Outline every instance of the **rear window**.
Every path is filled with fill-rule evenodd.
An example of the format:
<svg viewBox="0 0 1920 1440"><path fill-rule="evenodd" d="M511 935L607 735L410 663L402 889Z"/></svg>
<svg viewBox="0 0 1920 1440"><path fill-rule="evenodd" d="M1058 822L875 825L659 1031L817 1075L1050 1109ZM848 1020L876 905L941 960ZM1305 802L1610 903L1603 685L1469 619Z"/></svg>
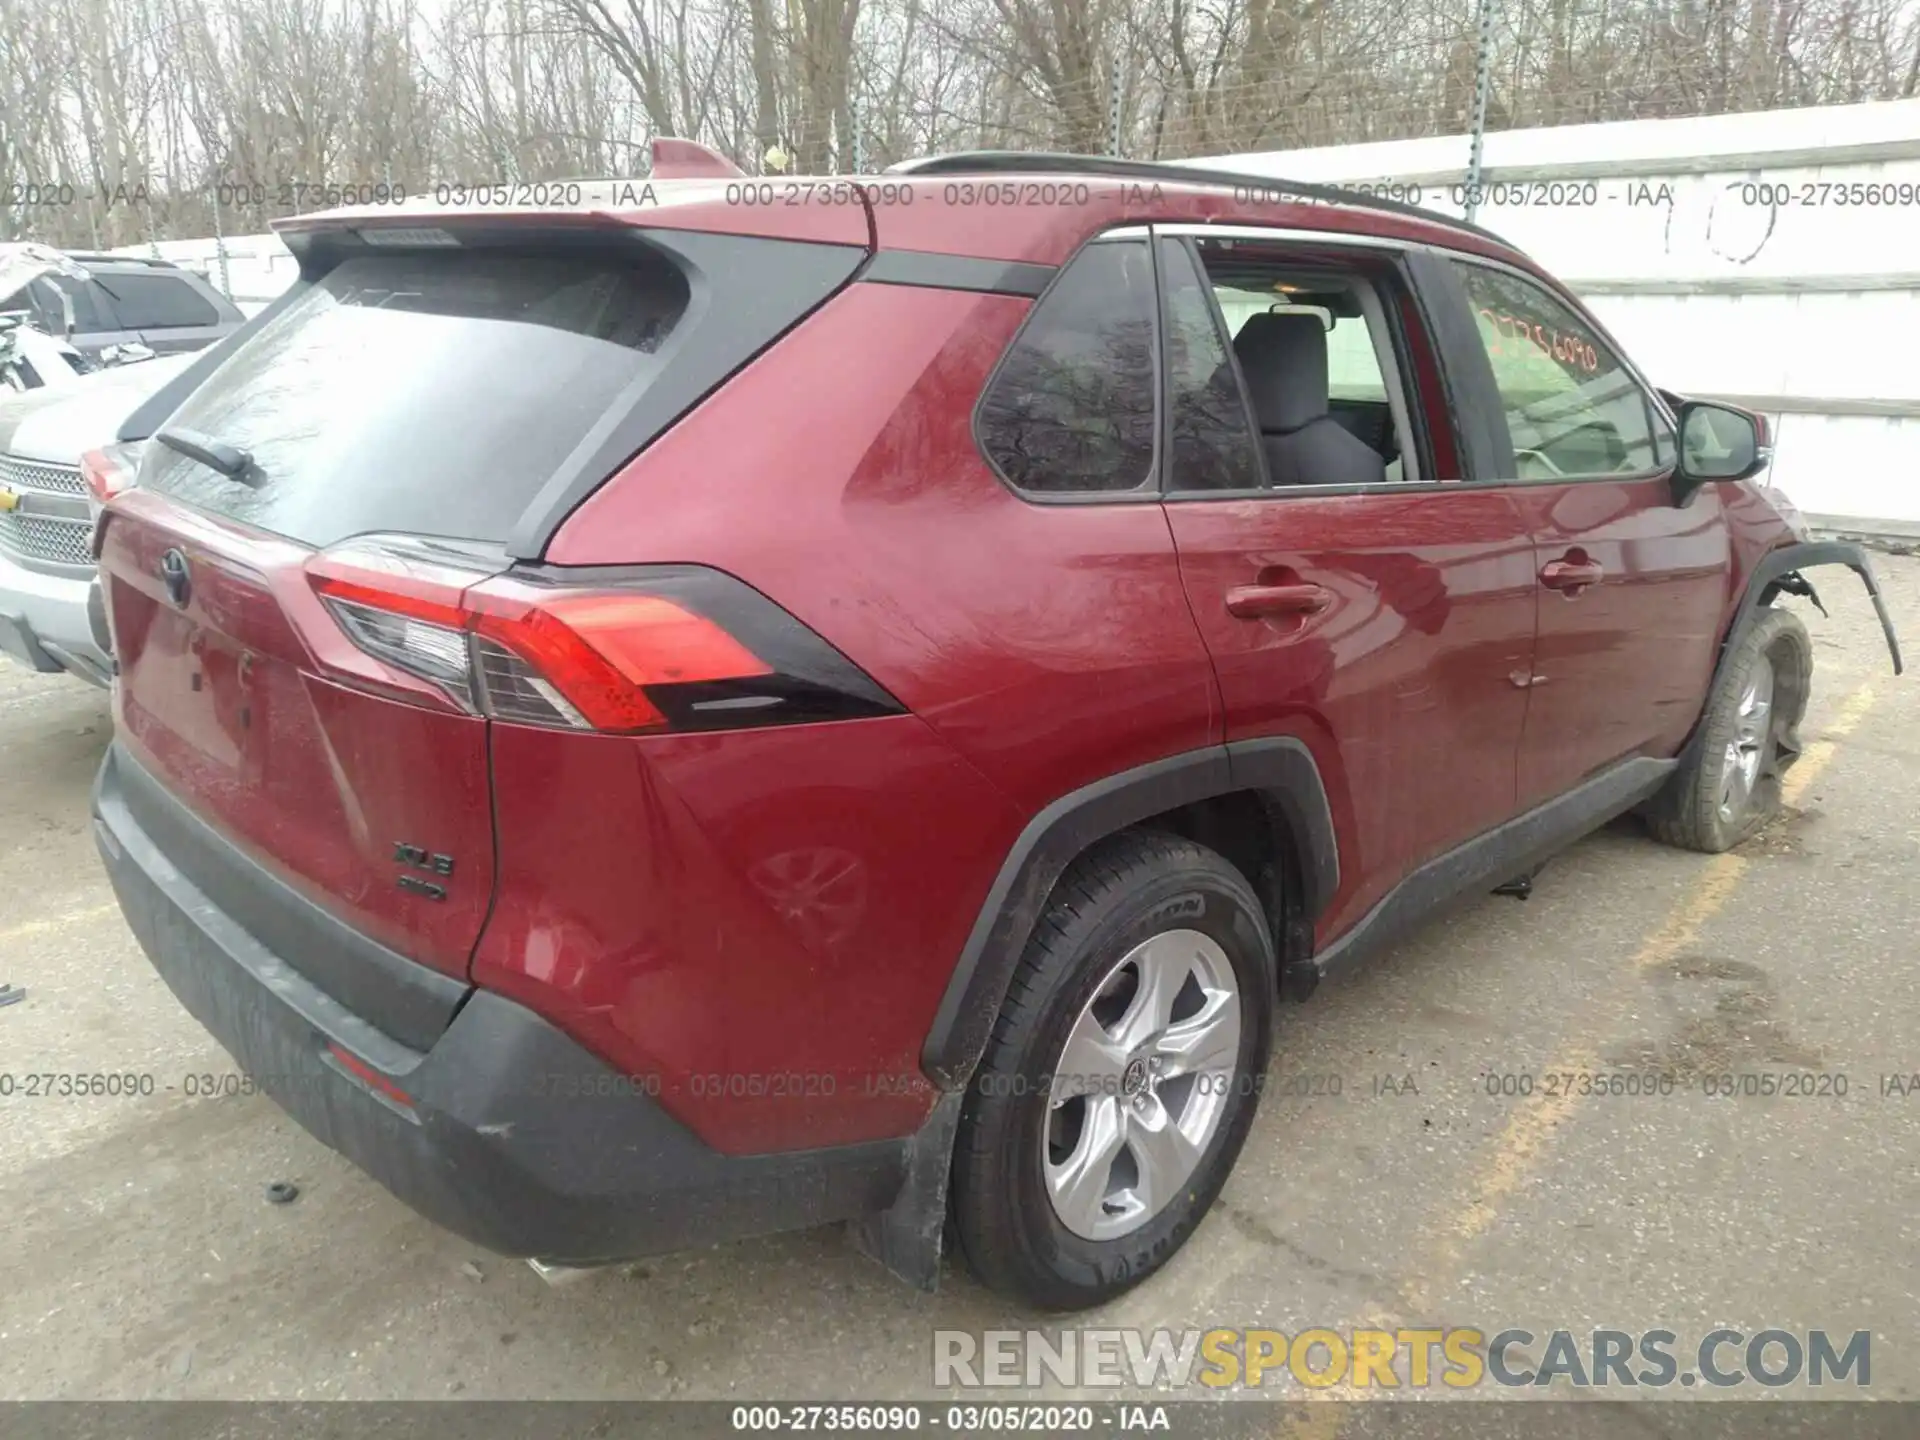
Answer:
<svg viewBox="0 0 1920 1440"><path fill-rule="evenodd" d="M107 293L122 327L140 330L216 326L223 319L218 309L184 276L110 271L97 274L93 282Z"/></svg>
<svg viewBox="0 0 1920 1440"><path fill-rule="evenodd" d="M336 267L240 347L174 414L170 426L204 433L250 453L254 465L242 484L156 443L149 448L139 483L201 507L317 547L363 532L390 531L504 542L528 505L615 401L650 378L660 350L686 311L690 293L681 271L664 257L437 252L358 257Z"/></svg>

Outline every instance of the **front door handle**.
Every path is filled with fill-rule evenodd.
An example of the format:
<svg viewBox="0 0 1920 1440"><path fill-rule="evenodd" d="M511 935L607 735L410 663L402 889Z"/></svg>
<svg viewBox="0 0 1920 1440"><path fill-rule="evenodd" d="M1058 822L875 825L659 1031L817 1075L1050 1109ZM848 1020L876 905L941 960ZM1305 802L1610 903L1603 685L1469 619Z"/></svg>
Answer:
<svg viewBox="0 0 1920 1440"><path fill-rule="evenodd" d="M1597 584L1604 578L1604 567L1599 563L1586 558L1574 559L1571 555L1549 562L1540 572L1541 583L1554 590L1569 593Z"/></svg>
<svg viewBox="0 0 1920 1440"><path fill-rule="evenodd" d="M1333 596L1325 587L1309 583L1237 586L1228 590L1225 601L1228 612L1238 618L1258 619L1289 615L1318 615L1331 605Z"/></svg>

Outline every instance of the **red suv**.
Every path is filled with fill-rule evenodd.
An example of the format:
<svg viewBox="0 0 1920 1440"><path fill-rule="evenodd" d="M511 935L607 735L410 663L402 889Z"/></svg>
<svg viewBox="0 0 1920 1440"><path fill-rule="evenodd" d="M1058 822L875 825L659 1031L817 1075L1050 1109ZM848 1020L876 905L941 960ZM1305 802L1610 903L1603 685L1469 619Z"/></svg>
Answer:
<svg viewBox="0 0 1920 1440"><path fill-rule="evenodd" d="M658 178L572 210L347 211L284 223L299 283L128 423L142 453L92 456L120 723L96 789L96 836L129 923L177 996L294 1117L426 1215L495 1251L578 1265L838 1220L898 1274L931 1286L946 1232L982 1279L1045 1307L1083 1307L1140 1282L1183 1244L1223 1186L1258 1103L1276 1005L1449 898L1511 881L1610 816L1644 806L1659 837L1706 851L1738 843L1776 807L1813 661L1802 623L1768 603L1822 562L1873 574L1857 548L1815 542L1756 476L1768 443L1754 416L1653 389L1575 298L1487 232L1365 195L1192 170L1057 156L981 154L921 162L870 182Z"/></svg>

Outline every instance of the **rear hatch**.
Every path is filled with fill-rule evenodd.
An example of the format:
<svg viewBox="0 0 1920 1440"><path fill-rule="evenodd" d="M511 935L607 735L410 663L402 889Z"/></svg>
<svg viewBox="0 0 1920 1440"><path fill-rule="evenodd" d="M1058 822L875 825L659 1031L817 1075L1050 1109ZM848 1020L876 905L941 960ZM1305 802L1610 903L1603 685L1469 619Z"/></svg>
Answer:
<svg viewBox="0 0 1920 1440"><path fill-rule="evenodd" d="M658 242L603 221L593 230L413 228L369 241L370 231L319 237L326 253L298 244L310 273L146 443L135 484L113 498L101 531L101 564L120 675L116 691L120 746L156 789L305 900L397 955L463 981L494 890L488 713L471 672L485 655L497 688L521 683L527 712L543 715L539 676L514 674L516 638L487 647L460 605L473 586L510 568L509 549L542 544L561 515L763 343L823 300L863 257L847 247L683 234ZM775 250L841 253L801 264L780 309L767 302ZM283 960L337 993L336 959L283 954ZM757 308L740 315L728 276L745 266ZM206 846L181 842L168 856L187 873Z"/></svg>

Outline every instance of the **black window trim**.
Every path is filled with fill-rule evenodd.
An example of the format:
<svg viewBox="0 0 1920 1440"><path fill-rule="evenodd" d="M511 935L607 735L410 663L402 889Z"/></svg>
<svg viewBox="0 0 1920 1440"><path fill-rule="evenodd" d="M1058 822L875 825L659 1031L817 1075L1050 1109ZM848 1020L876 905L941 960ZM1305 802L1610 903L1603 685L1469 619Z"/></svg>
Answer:
<svg viewBox="0 0 1920 1440"><path fill-rule="evenodd" d="M1184 251L1197 277L1213 330L1226 355L1243 410L1260 485L1257 491L1232 490L1182 491L1172 485L1173 445L1164 445L1157 470L1157 488L1161 499L1173 499L1192 494L1270 494L1273 489L1264 451L1243 372L1232 349L1232 340L1193 236L1186 234L1169 234L1155 226L1152 238L1159 314L1156 337L1161 353L1157 362L1161 392L1159 415L1171 416L1171 368L1165 355L1167 311L1171 299L1159 266L1159 245L1169 243Z"/></svg>
<svg viewBox="0 0 1920 1440"><path fill-rule="evenodd" d="M1128 222L1094 233L1057 267L1002 350L976 396L968 426L976 453L1001 485L1019 501L1040 506L1069 506L1159 503L1163 499L1162 482L1166 383L1161 330L1162 289L1151 228L1136 222ZM1093 245L1131 243L1143 246L1151 269L1153 302L1149 307L1152 330L1150 349L1153 372L1153 449L1147 482L1126 490L1034 492L1020 487L999 466L981 437L981 412L1001 373L1054 290L1074 265Z"/></svg>
<svg viewBox="0 0 1920 1440"><path fill-rule="evenodd" d="M1243 225L1213 227L1185 223L1153 227L1160 238L1194 240L1207 237L1311 244L1321 249L1391 255L1398 280L1410 295L1419 291L1405 265L1407 254L1430 247L1383 237L1349 237L1342 233L1275 227L1271 230ZM1245 489L1162 490L1162 500L1182 503L1282 499L1310 496L1397 495L1484 488L1511 483L1432 479L1404 480L1367 484L1302 484ZM1416 413L1409 397L1420 392L1407 384L1412 369L1410 349L1403 335L1396 306L1380 306L1400 375L1399 398L1389 392L1389 405L1398 404L1420 454L1423 473L1431 475L1436 467L1423 413ZM1253 409L1237 359L1228 340L1228 352L1251 422ZM1209 285L1205 289L1219 329L1225 334L1225 318ZM1269 473L1256 427L1256 444L1263 480ZM1194 255L1204 278L1205 265Z"/></svg>
<svg viewBox="0 0 1920 1440"><path fill-rule="evenodd" d="M1558 282L1498 260L1445 247L1432 247L1440 259L1502 272L1543 292L1588 326L1640 392L1648 409L1650 422L1665 421L1673 459L1644 470L1570 474L1543 478L1502 477L1486 482L1519 488L1552 485L1636 482L1668 478L1677 466L1679 453L1678 427L1657 387L1653 387L1612 334ZM1650 448L1657 461L1659 449L1650 425ZM1517 468L1510 439L1507 460Z"/></svg>

